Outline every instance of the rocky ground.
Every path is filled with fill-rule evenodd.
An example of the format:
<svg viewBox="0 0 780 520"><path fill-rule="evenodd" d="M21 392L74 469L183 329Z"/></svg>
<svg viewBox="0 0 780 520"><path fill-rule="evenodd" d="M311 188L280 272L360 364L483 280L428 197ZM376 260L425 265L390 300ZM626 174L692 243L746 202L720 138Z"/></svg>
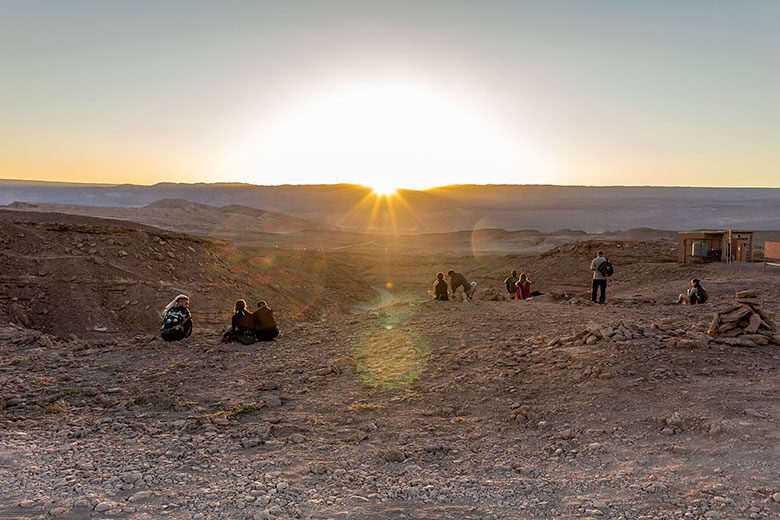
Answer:
<svg viewBox="0 0 780 520"><path fill-rule="evenodd" d="M780 273L752 265L681 266L668 261L668 243L586 243L540 256L344 253L315 264L282 250L270 274L315 272L329 283L316 302L339 300L341 305L292 305L295 283L276 285L273 293L239 269L253 253L213 248L213 243L149 229L106 230L94 219L78 224L105 234L72 245L82 231L50 231L54 217L30 222L18 215L5 222L3 268L0 296L5 311L0 318L0 518L430 518L767 519L780 517L780 349L775 338L751 348L733 346L706 334L716 311L733 305L736 290L760 290L761 311L775 319L780 307ZM140 285L170 242L174 256L184 250L195 268L171 286L193 283L197 326L192 337L172 345L159 340L146 314L165 304L173 287ZM508 265L525 269L546 296L529 301L430 302L423 298L435 271L463 267L479 284L478 297L499 284ZM276 296L284 330L275 342L245 346L218 342L231 298L251 290ZM24 304L39 291L64 302L80 291L57 293L57 289L83 286L81 308L120 301L101 321L108 331L94 331L93 321L73 316L74 326L61 334ZM606 247L617 268L605 306L592 306L587 299L587 263L594 247ZM703 277L711 300L703 306L670 305L693 275ZM149 245L132 263L118 254L116 240L142 240ZM55 324L80 312L64 304L48 310ZM201 289L197 278L216 272L213 287ZM38 253L19 239L41 234ZM381 289L384 298L369 306L370 287ZM111 270L89 258L103 258L124 270ZM119 277L135 281L114 292ZM123 294L138 290L137 305ZM45 256L77 256L58 262Z"/></svg>

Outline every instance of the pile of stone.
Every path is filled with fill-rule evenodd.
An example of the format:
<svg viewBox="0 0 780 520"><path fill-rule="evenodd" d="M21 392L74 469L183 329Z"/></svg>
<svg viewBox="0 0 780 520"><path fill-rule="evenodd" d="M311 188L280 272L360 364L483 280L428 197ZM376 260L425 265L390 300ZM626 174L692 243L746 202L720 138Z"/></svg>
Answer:
<svg viewBox="0 0 780 520"><path fill-rule="evenodd" d="M460 302L467 301L467 297L463 289L461 288L457 288L459 289L452 293L450 293L449 297L451 301L455 301Z"/></svg>
<svg viewBox="0 0 780 520"><path fill-rule="evenodd" d="M507 291L492 287L488 287L481 295L480 294L478 299L485 301L507 301L513 298L511 296Z"/></svg>
<svg viewBox="0 0 780 520"><path fill-rule="evenodd" d="M721 309L715 313L707 331L708 335L716 341L734 346L751 347L773 343L780 344L780 338L777 327L768 313L762 310L761 292L757 290L738 291L735 296L735 303Z"/></svg>
<svg viewBox="0 0 780 520"><path fill-rule="evenodd" d="M558 344L567 345L592 345L602 341L624 342L645 337L650 338L660 338L661 336L658 331L639 323L626 320L621 320L613 323L604 325L592 323L588 323L586 328L572 335L556 337L548 343L548 346L554 346Z"/></svg>
<svg viewBox="0 0 780 520"><path fill-rule="evenodd" d="M658 349L668 347L687 349L707 348L709 343L712 339L704 333L705 324L688 324L683 321L671 318L664 318L653 322L648 326L644 323L627 320L621 320L606 324L588 323L584 329L572 335L556 337L547 346L561 345L566 346L594 345L608 342L618 344L623 344L644 339L652 340Z"/></svg>

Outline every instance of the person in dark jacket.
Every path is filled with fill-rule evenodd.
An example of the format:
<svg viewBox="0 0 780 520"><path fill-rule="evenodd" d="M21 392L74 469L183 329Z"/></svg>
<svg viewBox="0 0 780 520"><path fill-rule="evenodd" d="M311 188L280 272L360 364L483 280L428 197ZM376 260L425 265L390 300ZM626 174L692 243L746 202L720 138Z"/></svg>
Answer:
<svg viewBox="0 0 780 520"><path fill-rule="evenodd" d="M699 279L692 279L690 283L691 287L686 292L686 294L679 294L678 303L681 303L694 305L702 303L707 300L706 293L702 286Z"/></svg>
<svg viewBox="0 0 780 520"><path fill-rule="evenodd" d="M175 341L183 339L191 335L193 325L189 308L189 297L181 293L165 307L161 313L163 321L160 333L162 338L168 341Z"/></svg>
<svg viewBox="0 0 780 520"><path fill-rule="evenodd" d="M471 300L477 286L476 282L469 282L464 274L457 272L451 268L448 272L451 288L454 293L458 288L462 286L468 299Z"/></svg>
<svg viewBox="0 0 780 520"><path fill-rule="evenodd" d="M241 299L236 302L234 308L234 314L232 317L232 329L237 332L252 331L254 330L254 323L251 315L246 308L246 300Z"/></svg>
<svg viewBox="0 0 780 520"><path fill-rule="evenodd" d="M434 284L434 289L433 291L434 299L440 301L449 301L448 292L448 285L444 278L444 274L440 272L436 274L437 278Z"/></svg>
<svg viewBox="0 0 780 520"><path fill-rule="evenodd" d="M516 285L519 280L517 270L512 270L510 276L505 279L505 283L507 291L514 298L517 290Z"/></svg>
<svg viewBox="0 0 780 520"><path fill-rule="evenodd" d="M246 344L251 344L254 340L255 332L253 315L246 310L246 301L242 299L238 299L235 304L231 324L231 331L234 338Z"/></svg>
<svg viewBox="0 0 780 520"><path fill-rule="evenodd" d="M260 341L271 341L279 335L279 331L273 312L264 300L257 303L258 308L252 315L255 334L256 338Z"/></svg>

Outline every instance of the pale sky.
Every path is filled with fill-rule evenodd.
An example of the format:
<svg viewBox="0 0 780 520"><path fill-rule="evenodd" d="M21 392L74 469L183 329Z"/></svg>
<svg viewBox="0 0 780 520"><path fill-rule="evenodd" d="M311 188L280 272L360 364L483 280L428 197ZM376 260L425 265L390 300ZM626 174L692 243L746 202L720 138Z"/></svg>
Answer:
<svg viewBox="0 0 780 520"><path fill-rule="evenodd" d="M175 1L0 1L0 178L119 183L236 181L260 184L355 182L375 186L423 187L454 183L629 185L780 186L780 1L472 1Z"/></svg>

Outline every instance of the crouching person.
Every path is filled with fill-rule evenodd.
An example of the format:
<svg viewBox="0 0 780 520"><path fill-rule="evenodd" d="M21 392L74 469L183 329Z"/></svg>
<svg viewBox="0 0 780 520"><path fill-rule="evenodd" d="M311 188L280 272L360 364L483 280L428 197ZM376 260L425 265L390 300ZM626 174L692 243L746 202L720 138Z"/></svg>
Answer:
<svg viewBox="0 0 780 520"><path fill-rule="evenodd" d="M462 286L467 299L471 300L474 294L477 285L476 282L469 282L463 273L457 272L452 268L448 272L452 292L455 293Z"/></svg>
<svg viewBox="0 0 780 520"><path fill-rule="evenodd" d="M258 308L252 315L255 334L258 341L273 341L279 334L279 332L273 312L264 300L263 301L258 302Z"/></svg>
<svg viewBox="0 0 780 520"><path fill-rule="evenodd" d="M189 299L186 295L180 294L165 307L161 313L162 323L160 334L165 341L178 341L190 336L192 329L192 323L191 314L189 310Z"/></svg>

